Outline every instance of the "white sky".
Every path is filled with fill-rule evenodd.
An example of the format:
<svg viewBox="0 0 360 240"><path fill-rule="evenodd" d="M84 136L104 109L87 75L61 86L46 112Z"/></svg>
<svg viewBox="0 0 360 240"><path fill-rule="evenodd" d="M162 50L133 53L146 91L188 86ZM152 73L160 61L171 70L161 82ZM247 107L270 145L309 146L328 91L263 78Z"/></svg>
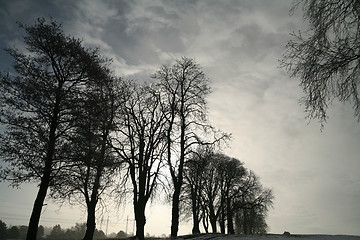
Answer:
<svg viewBox="0 0 360 240"><path fill-rule="evenodd" d="M64 30L70 34L83 39L85 43L100 47L102 53L114 59L113 67L118 75L138 79L146 79L163 64L170 64L182 56L192 57L200 64L211 81L213 92L209 99L209 116L213 125L227 132L231 132L234 137L226 153L241 160L260 177L264 186L273 189L275 196L274 209L270 209L267 221L270 227L270 232L279 233L286 231L293 233L360 234L360 126L354 117L350 104L341 104L335 101L329 112L330 117L322 133L316 120L309 123L305 118L304 107L297 103L303 95L297 79L290 79L284 70L277 68L290 32L307 28L299 11L293 17L288 14L292 1L280 0L168 1L92 1L88 0L74 1L42 1L0 0L0 42L2 47L16 46L22 47L22 32L17 28L16 20L32 25L37 17L52 16L64 25ZM27 224L36 192L36 187L26 184L20 190L7 188L5 183L0 183L0 219L10 225ZM75 207L71 209L64 207L59 210L54 204L48 204L41 219L43 225L52 226L59 223L65 228L86 220L86 215ZM170 232L170 207L161 202L148 209L146 232L157 235ZM132 205L118 209L108 206L109 218L108 233L126 229L126 215L132 220ZM11 66L11 60L3 50L0 54L0 70L8 70ZM105 231L108 213L104 213L102 225L100 216L97 225ZM181 225L180 234L190 233L191 223ZM128 231L132 231L132 224L129 220Z"/></svg>

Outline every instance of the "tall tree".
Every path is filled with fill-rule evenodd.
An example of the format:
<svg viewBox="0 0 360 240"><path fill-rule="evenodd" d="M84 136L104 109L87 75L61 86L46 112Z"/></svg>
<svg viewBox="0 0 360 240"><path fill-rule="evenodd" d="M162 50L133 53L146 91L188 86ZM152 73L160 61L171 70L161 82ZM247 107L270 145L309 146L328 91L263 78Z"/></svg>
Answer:
<svg viewBox="0 0 360 240"><path fill-rule="evenodd" d="M1 91L1 112L0 121L6 128L0 139L0 155L7 163L7 167L1 170L1 177L11 181L13 185L18 185L24 182L35 181L40 183L39 188L31 215L26 239L36 239L38 226L42 208L49 187L61 168L65 165L66 151L69 135L74 126L74 120L71 109L75 103L83 85L89 78L90 70L102 60L98 58L98 51L91 51L84 48L80 40L64 35L60 24L53 20L48 23L43 19L38 19L34 26L19 25L25 32L24 42L27 46L27 52L23 53L14 48L6 50L14 59L14 72L1 75L0 85Z"/></svg>
<svg viewBox="0 0 360 240"><path fill-rule="evenodd" d="M150 85L143 85L139 86L132 83L128 85L130 92L130 97L125 101L123 108L121 122L122 127L118 129L118 143L115 148L120 157L128 164L128 175L131 181L133 198L134 213L136 224L136 237L141 240L144 239L144 227L146 223L146 219L145 212L147 203L158 186L159 180L160 169L163 164L162 160L165 153L165 138L166 124L165 115L160 106L160 99L158 91Z"/></svg>
<svg viewBox="0 0 360 240"><path fill-rule="evenodd" d="M71 144L68 149L69 154L70 168L62 168L59 178L55 178L55 183L51 189L51 196L62 201L66 199L76 199L85 202L87 210L87 226L84 239L92 239L96 226L95 215L97 204L106 189L112 185L114 172L120 165L116 161L112 151L111 136L117 128L117 117L120 112L123 91L121 80L112 76L107 68L99 66L99 69L92 69L93 72L92 77L85 85L82 91L82 95L74 107L75 125L70 141Z"/></svg>
<svg viewBox="0 0 360 240"><path fill-rule="evenodd" d="M295 2L291 11L295 11L301 5L304 13L304 17L309 23L309 29L304 33L292 34L293 40L288 41L283 59L281 65L287 69L292 76L296 76L300 78L300 83L306 95L300 101L305 105L309 118L318 118L323 125L327 118L327 110L333 99L336 98L343 102L352 102L356 117L360 120L360 98L359 94L360 56L360 39L359 35L360 29L360 0L341 0L337 1L329 0L299 0Z"/></svg>
<svg viewBox="0 0 360 240"><path fill-rule="evenodd" d="M160 82L158 84L161 90L161 103L162 111L166 113L167 127L167 131L166 135L167 141L167 160L173 185L172 202L172 213L171 236L177 236L179 224L179 209L181 189L183 184L183 177L184 165L192 147L196 144L211 144L205 141L206 133L210 132L214 133L214 129L207 121L207 108L206 99L210 92L209 81L200 67L193 59L183 57L172 66L164 66L152 76ZM213 141L216 142L228 137L227 135L221 134ZM173 156L175 152L177 156Z"/></svg>

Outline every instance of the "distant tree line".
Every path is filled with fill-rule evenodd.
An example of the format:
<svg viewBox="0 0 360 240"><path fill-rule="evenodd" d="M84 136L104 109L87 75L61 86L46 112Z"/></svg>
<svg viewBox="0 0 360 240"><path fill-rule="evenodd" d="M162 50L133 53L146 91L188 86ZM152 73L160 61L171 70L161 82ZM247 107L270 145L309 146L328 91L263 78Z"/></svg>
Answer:
<svg viewBox="0 0 360 240"><path fill-rule="evenodd" d="M6 223L1 220L0 221L0 240L13 239L18 239L25 240L28 229L28 227L26 226L12 226L7 227ZM42 239L44 235L44 228L41 224L38 228L37 239Z"/></svg>
<svg viewBox="0 0 360 240"><path fill-rule="evenodd" d="M38 228L37 239L58 240L75 240L82 239L86 231L86 223L77 224L69 229L62 229L60 225L57 224L51 228L46 228L41 225ZM5 222L0 220L0 240L13 239L25 240L28 229L28 226L15 226L7 227ZM106 237L104 232L100 230L95 229L94 234L94 239L105 239ZM126 237L126 235L123 231L119 231L119 233L114 235L116 237ZM45 228L49 232L45 234Z"/></svg>
<svg viewBox="0 0 360 240"><path fill-rule="evenodd" d="M102 56L98 49L85 48L81 40L65 35L60 24L53 20L38 19L33 26L19 25L25 32L24 42L28 48L24 52L12 47L6 51L14 58L13 71L2 73L0 77L0 123L6 128L0 137L0 155L3 162L0 171L0 179L11 181L11 186L17 186L25 182L39 182L39 188L29 222L26 240L35 239L40 231L38 226L45 197L49 196L56 201L68 201L86 206L87 212L86 225L76 225L76 232L81 232L85 240L93 239L96 229L96 210L104 199L104 194L112 190L124 195L131 193L136 225L136 237L144 240L144 227L146 223L145 209L150 199L167 187L172 205L171 236L177 236L181 209L192 214L195 233L199 232L199 224L202 220L205 231L209 232L209 222L214 233L218 222L222 233L227 228L229 233L234 233L235 229L243 233L255 233L266 231L265 215L273 199L272 191L262 188L256 175L244 168L242 163L221 153L221 148L230 138L230 134L223 133L210 124L207 118L207 97L211 92L209 80L195 60L183 57L170 66L163 66L153 74L151 79L147 82L125 80L115 75L110 69L110 61ZM65 234L58 225L57 231L60 235Z"/></svg>

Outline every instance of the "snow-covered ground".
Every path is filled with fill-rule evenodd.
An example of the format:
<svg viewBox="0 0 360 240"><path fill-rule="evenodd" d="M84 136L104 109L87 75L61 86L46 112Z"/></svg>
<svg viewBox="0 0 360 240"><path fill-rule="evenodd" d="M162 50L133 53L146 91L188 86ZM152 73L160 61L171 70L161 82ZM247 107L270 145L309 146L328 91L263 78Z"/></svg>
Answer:
<svg viewBox="0 0 360 240"><path fill-rule="evenodd" d="M280 239L288 240L292 240L290 239L297 240L360 240L360 236L338 235L318 235L306 234L302 235L298 234L293 234L288 236L280 234L255 235L232 235L212 234L203 234L205 235L191 236L181 236L176 239L183 240L282 240Z"/></svg>

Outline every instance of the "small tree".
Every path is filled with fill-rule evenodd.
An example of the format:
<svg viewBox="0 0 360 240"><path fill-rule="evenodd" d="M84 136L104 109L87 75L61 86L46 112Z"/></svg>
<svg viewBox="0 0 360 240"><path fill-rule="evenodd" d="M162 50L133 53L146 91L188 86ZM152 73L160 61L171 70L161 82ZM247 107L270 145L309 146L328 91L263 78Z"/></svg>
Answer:
<svg viewBox="0 0 360 240"><path fill-rule="evenodd" d="M305 105L309 118L318 118L322 124L326 121L328 107L334 98L338 99L342 102L352 102L356 117L360 120L360 107L359 84L360 66L359 62L360 56L360 39L359 35L360 27L360 2L357 0L341 0L337 1L327 0L320 1L316 0L297 0L291 11L295 11L301 5L304 12L304 18L309 21L310 25L307 32L304 33L292 34L293 40L288 41L281 66L286 68L290 72L291 76L298 76L300 79L300 83L306 95L301 101Z"/></svg>
<svg viewBox="0 0 360 240"><path fill-rule="evenodd" d="M125 233L125 232L121 230L122 231L119 231L116 235L117 238L126 238L127 237L127 233Z"/></svg>

